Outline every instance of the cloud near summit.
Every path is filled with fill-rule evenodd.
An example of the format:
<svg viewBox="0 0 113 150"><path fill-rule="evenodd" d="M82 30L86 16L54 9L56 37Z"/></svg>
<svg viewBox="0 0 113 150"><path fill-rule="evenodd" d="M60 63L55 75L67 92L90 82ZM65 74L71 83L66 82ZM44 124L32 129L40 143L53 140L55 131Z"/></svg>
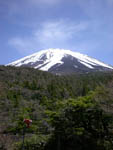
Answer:
<svg viewBox="0 0 113 150"><path fill-rule="evenodd" d="M69 20L65 21L61 20L59 21L49 22L45 22L40 25L40 28L36 28L32 31L32 35L23 37L12 37L9 41L10 46L12 46L16 48L16 49L22 53L22 52L26 52L26 53L33 49L38 49L47 48L54 47L52 48L62 47L66 46L66 42L68 46L69 45L69 41L78 36L80 36L80 32L86 30L88 26L89 25L85 22L77 23L73 22L69 22Z"/></svg>

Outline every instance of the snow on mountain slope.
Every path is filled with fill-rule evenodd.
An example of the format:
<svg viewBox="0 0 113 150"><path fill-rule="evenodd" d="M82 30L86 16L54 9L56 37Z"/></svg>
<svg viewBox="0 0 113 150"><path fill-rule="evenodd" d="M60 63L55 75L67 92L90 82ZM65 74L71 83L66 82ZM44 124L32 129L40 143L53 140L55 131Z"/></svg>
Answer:
<svg viewBox="0 0 113 150"><path fill-rule="evenodd" d="M52 68L54 68L53 71L55 68L55 72L60 69L62 72L63 71L63 67L64 65L66 69L66 63L69 68L74 67L75 69L79 69L83 68L84 71L86 69L95 70L95 67L97 71L98 70L109 69L113 69L113 67L112 67L97 60L87 56L88 55L84 55L77 52L69 51L71 50L57 49L46 49L48 50L43 50L39 52L35 53L31 55L18 60L13 62L7 65L18 66L27 66L32 67L36 69L41 69L39 70L47 71L51 70L52 73ZM69 65L70 63L70 67ZM62 70L61 69L62 67Z"/></svg>

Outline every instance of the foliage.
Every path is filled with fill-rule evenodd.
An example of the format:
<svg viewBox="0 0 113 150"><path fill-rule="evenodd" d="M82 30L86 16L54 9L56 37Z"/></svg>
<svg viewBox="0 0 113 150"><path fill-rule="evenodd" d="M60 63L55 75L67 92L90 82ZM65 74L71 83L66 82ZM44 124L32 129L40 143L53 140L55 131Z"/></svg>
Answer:
<svg viewBox="0 0 113 150"><path fill-rule="evenodd" d="M86 96L88 97L83 97L76 100L67 100L63 108L58 112L50 112L47 114L51 117L50 121L54 130L53 135L47 145L47 149L52 150L53 148L56 150L66 150L70 149L74 150L76 146L76 150L88 150L92 149L97 150L95 149L102 150L107 149L109 145L113 146L111 141L113 140L113 135L110 136L110 132L109 128L113 123L113 119L112 115L106 114L99 106L99 104L94 101L91 100L91 96ZM54 145L58 145L55 148Z"/></svg>
<svg viewBox="0 0 113 150"><path fill-rule="evenodd" d="M113 102L113 72L99 72L84 74L75 74L63 76L59 76L51 74L47 72L43 72L35 69L22 67L17 67L19 68L8 66L0 66L0 132L0 148L6 150L17 150L21 149L22 145L22 141L23 131L26 128L25 132L25 146L24 144L26 150L33 150L37 149L42 150L75 150L75 148L78 150L94 149L95 150L112 150L113 144ZM32 119L32 123L30 128L27 128L23 121L25 118Z"/></svg>

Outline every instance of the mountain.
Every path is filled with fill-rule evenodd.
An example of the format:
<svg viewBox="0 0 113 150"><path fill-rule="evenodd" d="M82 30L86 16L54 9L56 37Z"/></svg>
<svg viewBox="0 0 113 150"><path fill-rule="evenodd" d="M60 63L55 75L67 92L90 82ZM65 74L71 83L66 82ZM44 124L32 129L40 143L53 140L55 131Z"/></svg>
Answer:
<svg viewBox="0 0 113 150"><path fill-rule="evenodd" d="M89 57L86 55L76 52L70 51L72 50L56 49L46 49L48 50L43 50L39 52L33 54L25 57L16 61L13 62L7 65L15 66L19 67L20 66L25 66L30 67L41 70L46 71L53 73L60 74L71 73L80 72L78 73L101 71L109 71L113 69L113 67L103 63L93 58Z"/></svg>

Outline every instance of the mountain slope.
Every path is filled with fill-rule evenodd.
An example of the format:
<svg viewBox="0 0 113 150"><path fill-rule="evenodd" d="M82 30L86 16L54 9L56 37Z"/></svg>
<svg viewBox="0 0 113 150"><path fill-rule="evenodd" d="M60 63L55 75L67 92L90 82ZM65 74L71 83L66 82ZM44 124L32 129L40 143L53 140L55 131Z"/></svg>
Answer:
<svg viewBox="0 0 113 150"><path fill-rule="evenodd" d="M36 69L39 69L44 71L48 71L54 73L58 73L62 74L66 73L83 72L105 71L112 70L113 68L113 67L112 67L97 60L89 57L86 55L81 54L77 52L73 52L69 50L59 49L46 49L48 50L43 50L39 52L33 54L29 56L28 56L16 61L9 64L7 65L16 66L25 66L32 67Z"/></svg>

